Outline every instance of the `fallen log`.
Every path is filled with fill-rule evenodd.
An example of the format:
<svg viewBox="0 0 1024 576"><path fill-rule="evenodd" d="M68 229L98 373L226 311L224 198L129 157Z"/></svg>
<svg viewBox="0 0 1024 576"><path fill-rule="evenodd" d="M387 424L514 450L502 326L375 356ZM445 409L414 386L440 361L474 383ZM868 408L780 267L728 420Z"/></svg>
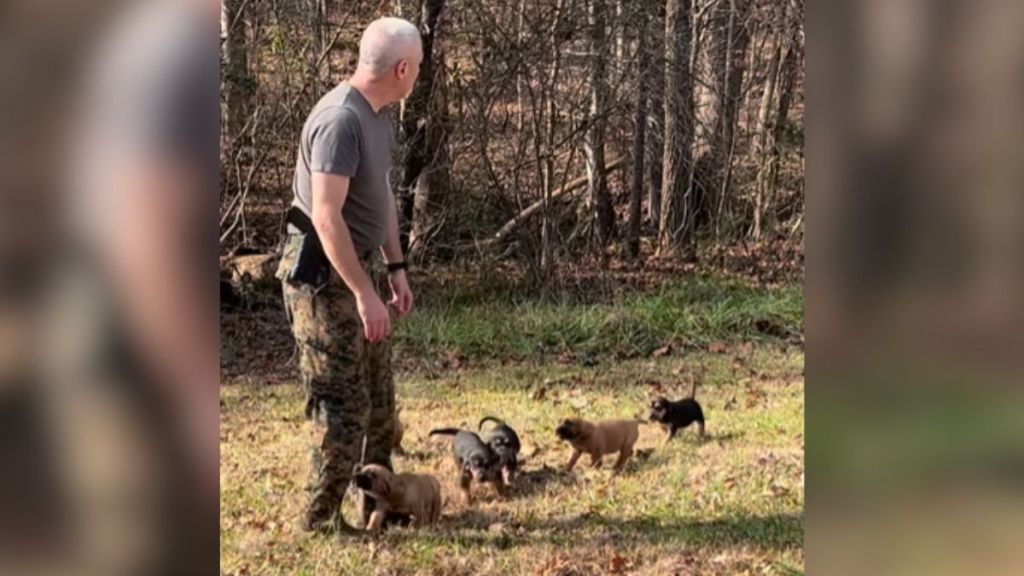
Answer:
<svg viewBox="0 0 1024 576"><path fill-rule="evenodd" d="M499 229L492 238L485 241L483 245L488 246L503 241L521 224L543 208L545 199L541 199L528 206ZM561 189L551 195L548 201L553 202L569 199L571 193L587 184L588 176L582 176L563 185ZM626 158L622 157L606 165L606 173L611 173L625 164Z"/></svg>

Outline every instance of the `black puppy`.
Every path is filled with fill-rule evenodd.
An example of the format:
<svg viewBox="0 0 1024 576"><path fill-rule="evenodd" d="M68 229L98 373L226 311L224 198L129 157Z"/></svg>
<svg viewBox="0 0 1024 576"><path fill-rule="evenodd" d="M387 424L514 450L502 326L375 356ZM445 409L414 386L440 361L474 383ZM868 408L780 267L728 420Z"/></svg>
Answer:
<svg viewBox="0 0 1024 576"><path fill-rule="evenodd" d="M478 429L482 429L484 423L489 421L497 424L484 435L484 441L497 456L503 483L507 486L511 485L518 467L521 442L516 432L501 419L491 416L486 416L479 422Z"/></svg>
<svg viewBox="0 0 1024 576"><path fill-rule="evenodd" d="M703 410L700 405L695 399L695 394L697 385L695 381L690 397L674 402L668 400L664 397L659 397L651 402L649 420L662 424L667 431L664 444L673 438L678 430L685 428L697 421L699 434L702 440L705 436L705 427Z"/></svg>
<svg viewBox="0 0 1024 576"><path fill-rule="evenodd" d="M441 428L429 431L429 436L440 435L455 436L452 445L455 462L460 472L460 487L466 497L468 503L472 503L471 484L474 480L478 483L490 482L494 484L500 493L504 493L497 470L498 457L486 443L475 432L453 428Z"/></svg>

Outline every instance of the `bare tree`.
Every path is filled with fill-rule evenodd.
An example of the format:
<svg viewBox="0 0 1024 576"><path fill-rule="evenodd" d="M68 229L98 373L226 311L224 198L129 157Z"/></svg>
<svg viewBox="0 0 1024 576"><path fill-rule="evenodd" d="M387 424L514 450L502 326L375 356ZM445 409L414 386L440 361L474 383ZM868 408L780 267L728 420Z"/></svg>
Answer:
<svg viewBox="0 0 1024 576"><path fill-rule="evenodd" d="M641 208L644 186L647 117L648 93L646 87L649 83L649 77L655 69L651 63L650 33L652 24L646 7L642 3L637 11L638 64L637 85L635 98L634 121L633 165L629 207L629 216L626 240L626 253L631 258L637 258L640 252Z"/></svg>
<svg viewBox="0 0 1024 576"><path fill-rule="evenodd" d="M664 138L664 121L665 65L664 50L658 51L664 45L665 17L665 4L659 0L647 0L642 4L648 24L647 29L649 37L649 65L642 69L644 77L642 90L647 93L649 101L647 118L645 165L648 202L648 219L657 229L661 220L661 195L663 168Z"/></svg>
<svg viewBox="0 0 1024 576"><path fill-rule="evenodd" d="M429 119L426 124L426 135L425 146L430 154L427 164L417 181L413 205L413 216L409 240L410 259L417 261L422 260L426 255L429 238L438 233L445 220L451 198L450 191L451 179L450 175L451 157L449 144L450 124L448 108L447 85L445 81L444 52L436 43L433 48L434 56L433 70L435 77L429 105Z"/></svg>
<svg viewBox="0 0 1024 576"><path fill-rule="evenodd" d="M314 49L317 53L321 52L326 48L326 44L328 40L326 28L328 24L328 0L306 0L309 4L308 8L308 12L310 23L311 38Z"/></svg>
<svg viewBox="0 0 1024 576"><path fill-rule="evenodd" d="M747 51L750 41L750 35L747 23L751 0L720 0L710 7L710 44L708 55L711 79L709 106L705 107L707 118L704 123L706 130L704 141L704 152L698 160L699 190L695 190L695 195L703 191L703 197L697 197L693 210L714 210L713 214L717 234L731 182L735 139L734 135L736 126Z"/></svg>
<svg viewBox="0 0 1024 576"><path fill-rule="evenodd" d="M755 194L752 231L751 235L755 238L760 238L762 231L762 221L765 199L768 194L767 186L769 186L771 165L774 157L773 144L769 141L772 134L771 124L772 105L775 101L775 95L782 54L782 33L774 35L765 83L762 92L758 109L757 132L754 151L758 159L758 171Z"/></svg>
<svg viewBox="0 0 1024 576"><path fill-rule="evenodd" d="M438 188L449 179L435 175L429 183L421 177L434 171L448 170L447 164L438 164L434 152L445 142L444 121L430 112L445 108L434 100L441 98L441 91L435 89L438 73L443 71L444 64L438 59L444 54L439 49L435 54L434 47L438 32L437 26L445 5L445 0L423 0L421 16L418 20L422 37L423 57L420 74L415 87L406 104L402 125L405 138L405 153L398 197L402 246L408 253L415 214L416 195L423 194L424 198L418 201L422 208L420 217L425 221L428 217L427 210L430 194L444 196L446 192ZM426 225L420 225L421 238Z"/></svg>
<svg viewBox="0 0 1024 576"><path fill-rule="evenodd" d="M776 29L774 51L759 110L759 132L755 152L759 161L755 192L755 201L751 236L760 239L766 228L774 225L773 199L778 185L778 167L780 159L780 142L791 106L801 54L799 20L791 16L788 10L783 10L781 21ZM774 92L778 93L777 102L773 100Z"/></svg>
<svg viewBox="0 0 1024 576"><path fill-rule="evenodd" d="M426 58L418 87L403 109L401 151L391 178L400 203L403 236L410 258L489 260L494 256L519 260L540 284L558 280L556 262L571 264L602 240L616 237L615 191L622 188L627 197L622 251L635 256L653 226L658 253L691 255L708 222L722 224L717 246L747 234L773 232L781 218L801 222L800 155L792 153L801 131L802 0L514 0L461 0L457 7L442 0L338 1L332 0L222 0L222 162L221 237L225 252L246 246L271 251L280 239L280 207L287 203L294 170L295 145L306 113L328 88L354 69L362 27L385 12L399 12L424 31ZM723 167L716 184L709 184L709 166Z"/></svg>
<svg viewBox="0 0 1024 576"><path fill-rule="evenodd" d="M228 145L233 149L238 139L243 138L244 125L247 119L251 79L249 75L248 46L243 18L243 10L246 4L245 0L221 0L221 39L223 115Z"/></svg>
<svg viewBox="0 0 1024 576"><path fill-rule="evenodd" d="M589 0L588 11L590 59L591 57L590 78L591 102L589 119L590 125L585 144L591 208L599 242L602 247L607 246L614 234L615 224L609 189L605 157L605 140L608 106L608 86L607 81L609 48L608 43L606 18L608 9L607 0Z"/></svg>
<svg viewBox="0 0 1024 576"><path fill-rule="evenodd" d="M690 237L690 215L687 210L689 183L692 171L693 113L692 79L690 72L690 51L692 36L691 0L666 0L665 43L666 48L664 161L661 198L662 204L658 246L659 254L663 254L686 251Z"/></svg>

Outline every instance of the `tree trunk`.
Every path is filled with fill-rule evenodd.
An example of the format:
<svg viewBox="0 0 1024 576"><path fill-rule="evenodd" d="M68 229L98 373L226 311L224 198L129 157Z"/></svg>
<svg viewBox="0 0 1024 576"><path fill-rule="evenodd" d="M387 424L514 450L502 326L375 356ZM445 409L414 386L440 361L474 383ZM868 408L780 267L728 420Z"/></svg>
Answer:
<svg viewBox="0 0 1024 576"><path fill-rule="evenodd" d="M450 194L450 173L451 159L448 141L450 126L448 111L447 89L444 76L444 51L436 44L433 49L434 54L432 69L435 75L430 102L429 117L426 127L425 147L430 155L426 166L417 181L413 206L413 217L409 240L410 259L414 261L424 260L428 237L434 234L449 206Z"/></svg>
<svg viewBox="0 0 1024 576"><path fill-rule="evenodd" d="M796 83L796 79L802 52L800 43L799 26L797 25L790 38L789 45L778 71L778 104L771 125L771 133L769 137L769 149L770 155L767 170L762 215L762 228L774 226L775 219L774 214L773 199L776 194L779 185L778 178L778 170L781 154L780 143L787 120Z"/></svg>
<svg viewBox="0 0 1024 576"><path fill-rule="evenodd" d="M698 163L706 168L702 175L701 188L705 197L695 196L691 211L710 210L717 205L715 224L719 222L730 185L735 130L747 50L750 38L747 22L751 0L720 0L711 10L711 23L709 61L712 83L712 96L709 101L705 154Z"/></svg>
<svg viewBox="0 0 1024 576"><path fill-rule="evenodd" d="M522 66L518 66L516 73L517 115L517 128L521 134L524 127L524 80ZM520 49L524 49L523 44L525 29L525 20L526 0L519 0L517 15L517 19L516 44Z"/></svg>
<svg viewBox="0 0 1024 576"><path fill-rule="evenodd" d="M226 138L230 151L244 139L243 132L247 118L250 89L249 82L248 49L244 23L241 12L245 6L244 0L222 0L221 5L222 79L223 84L224 102L223 118Z"/></svg>
<svg viewBox="0 0 1024 576"><path fill-rule="evenodd" d="M647 173L648 207L648 219L654 227L658 227L661 219L661 197L664 143L664 112L665 66L664 52L658 49L664 45L665 15L665 4L657 0L653 1L644 2L645 18L648 24L647 29L650 40L648 47L649 64L644 70L643 90L647 92L649 99L649 106L647 119L645 168Z"/></svg>
<svg viewBox="0 0 1024 576"><path fill-rule="evenodd" d="M629 216L626 244L627 255L634 259L639 256L640 248L641 208L644 185L644 160L646 145L647 104L648 100L645 82L649 74L648 70L653 68L650 61L650 49L648 45L649 17L642 5L638 12L639 20L637 27L638 31L638 65L637 88L634 121L635 133L633 147L633 160L632 183L630 193Z"/></svg>
<svg viewBox="0 0 1024 576"><path fill-rule="evenodd" d="M309 0L309 5L310 29L312 37L313 50L314 54L321 54L325 49L327 40L326 36L327 14L327 0Z"/></svg>
<svg viewBox="0 0 1024 576"><path fill-rule="evenodd" d="M770 140L773 134L773 129L771 125L771 113L775 95L776 84L782 55L781 36L776 34L759 107L757 124L758 128L754 149L754 153L758 161L758 170L755 195L752 236L756 239L761 237L762 231L762 218L766 196L768 192L770 167L773 155L773 144Z"/></svg>
<svg viewBox="0 0 1024 576"><path fill-rule="evenodd" d="M420 74L413 92L407 100L402 123L405 137L406 151L404 158L402 176L396 196L399 204L400 235L403 251L408 251L415 212L415 195L418 188L417 182L434 159L436 141L432 141L432 136L444 141L444 136L436 136L438 119L433 117L430 110L438 108L432 101L438 97L435 88L435 73L443 68L443 64L436 62L433 46L437 36L437 24L445 5L445 0L424 0L420 31L422 37L423 57ZM431 191L431 186L424 186L426 193L442 193L439 191ZM447 166L435 166L434 168L447 170Z"/></svg>
<svg viewBox="0 0 1024 576"><path fill-rule="evenodd" d="M691 0L666 0L665 43L666 49L664 162L661 199L662 205L659 229L659 255L686 251L690 233L686 205L688 186L692 169L693 109L692 82L689 68L692 27Z"/></svg>
<svg viewBox="0 0 1024 576"><path fill-rule="evenodd" d="M773 142L777 145L788 116L796 84L797 74L803 53L799 32L795 30L790 39L788 50L780 68L779 89L779 97L776 118L773 124ZM799 25L793 27L798 29Z"/></svg>
<svg viewBox="0 0 1024 576"><path fill-rule="evenodd" d="M550 31L551 53L551 68L543 92L546 102L544 145L542 216L542 238L541 255L539 271L546 276L554 263L553 223L551 217L551 209L555 183L554 149L558 114L557 84L561 69L561 39L562 27L566 12L566 0L557 0L554 17Z"/></svg>
<svg viewBox="0 0 1024 576"><path fill-rule="evenodd" d="M625 32L626 28L624 20L624 0L615 0L614 6L615 10L614 30L615 42L615 49L614 53L615 59L615 64L613 67L617 72L621 72L624 62Z"/></svg>
<svg viewBox="0 0 1024 576"><path fill-rule="evenodd" d="M608 86L607 82L608 48L606 19L608 7L605 0L590 0L588 9L591 59L590 74L591 105L590 112L590 124L585 144L588 174L590 178L590 205L599 243L602 248L607 246L614 234L614 214L610 197L605 158L605 140L608 106Z"/></svg>

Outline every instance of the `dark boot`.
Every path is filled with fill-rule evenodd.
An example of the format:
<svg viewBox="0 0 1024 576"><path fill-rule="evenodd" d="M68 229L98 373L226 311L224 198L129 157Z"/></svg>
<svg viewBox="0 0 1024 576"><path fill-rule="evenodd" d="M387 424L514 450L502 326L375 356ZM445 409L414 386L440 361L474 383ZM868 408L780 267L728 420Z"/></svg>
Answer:
<svg viewBox="0 0 1024 576"><path fill-rule="evenodd" d="M324 535L336 534L343 537L364 535L362 531L348 524L337 507L332 515L330 508L314 504L308 508L300 523L300 527L303 531L316 533Z"/></svg>

